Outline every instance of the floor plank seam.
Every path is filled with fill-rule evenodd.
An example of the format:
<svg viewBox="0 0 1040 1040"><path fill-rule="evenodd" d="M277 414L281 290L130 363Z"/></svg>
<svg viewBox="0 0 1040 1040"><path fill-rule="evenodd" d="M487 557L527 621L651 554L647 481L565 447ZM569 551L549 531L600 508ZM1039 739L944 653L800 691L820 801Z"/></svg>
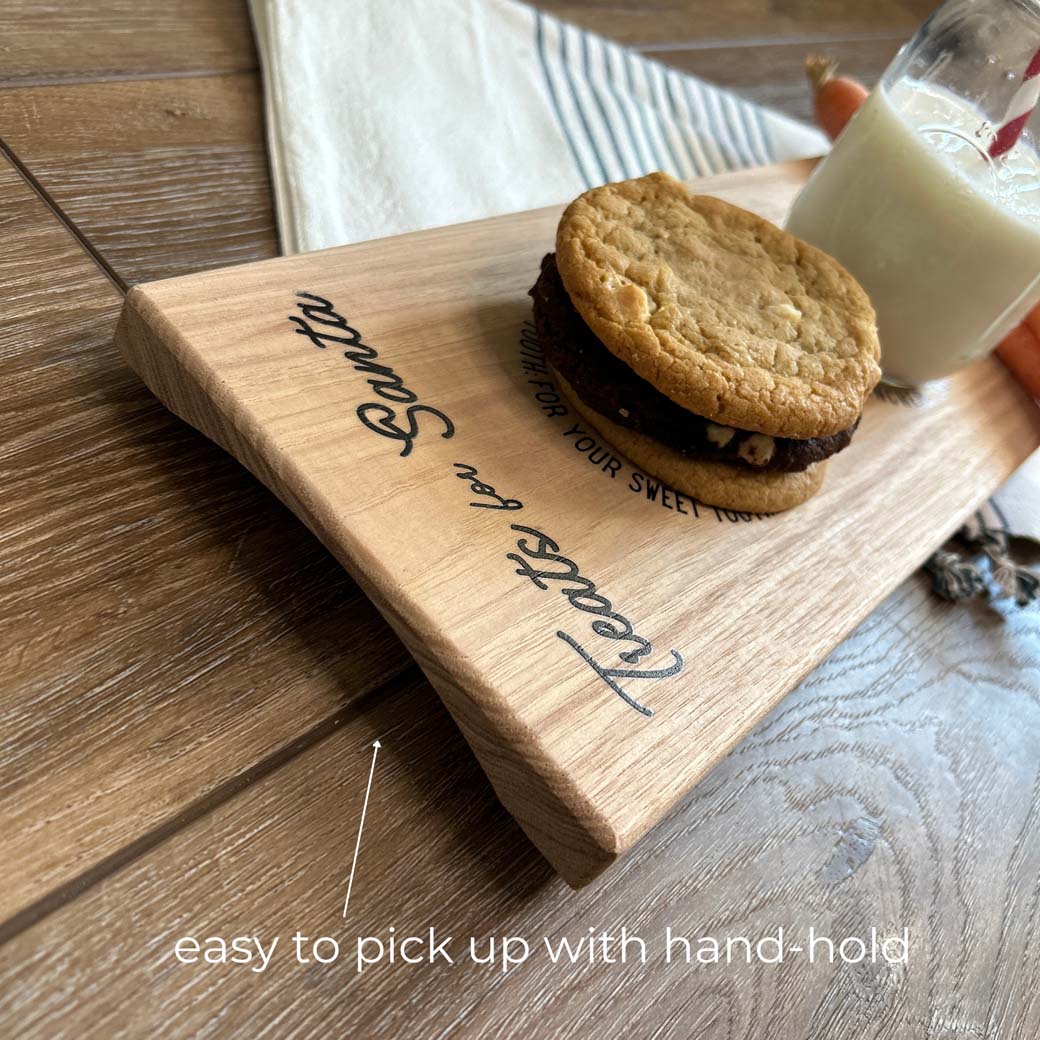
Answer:
<svg viewBox="0 0 1040 1040"><path fill-rule="evenodd" d="M100 252L69 216L64 211L26 165L1 136L0 138L0 155L6 158L26 183L68 231L103 273L124 296L129 290L129 285Z"/></svg>
<svg viewBox="0 0 1040 1040"><path fill-rule="evenodd" d="M409 662L403 671L337 710L307 731L238 774L224 781L205 795L128 844L47 893L0 924L0 946L4 945L107 879L130 865L205 816L238 796L254 784L267 778L338 731L343 725L364 715L373 704L394 695L421 676L421 671L414 662Z"/></svg>
<svg viewBox="0 0 1040 1040"><path fill-rule="evenodd" d="M213 78L259 72L258 65L254 62L239 67L145 72L141 71L122 73L115 72L86 75L50 76L45 75L8 78L0 81L0 90L14 90L23 88L77 86L107 83L145 82L153 80L164 80L202 78Z"/></svg>

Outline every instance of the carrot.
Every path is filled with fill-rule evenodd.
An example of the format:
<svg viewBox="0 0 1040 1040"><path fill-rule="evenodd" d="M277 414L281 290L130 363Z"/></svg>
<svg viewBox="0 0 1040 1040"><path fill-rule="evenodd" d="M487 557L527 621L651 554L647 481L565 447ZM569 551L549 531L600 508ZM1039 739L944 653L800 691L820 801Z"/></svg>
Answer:
<svg viewBox="0 0 1040 1040"><path fill-rule="evenodd" d="M869 94L867 88L857 81L847 77L836 76L837 62L821 56L808 56L805 62L805 70L814 93L814 113L817 122L831 140L835 140Z"/></svg>
<svg viewBox="0 0 1040 1040"><path fill-rule="evenodd" d="M1034 333L1038 340L1040 340L1040 303L1025 317L1024 322Z"/></svg>
<svg viewBox="0 0 1040 1040"><path fill-rule="evenodd" d="M1040 308L1036 308L1027 319L1008 334L996 349L997 355L1014 376L1033 397L1040 400L1040 338L1034 330L1040 323Z"/></svg>

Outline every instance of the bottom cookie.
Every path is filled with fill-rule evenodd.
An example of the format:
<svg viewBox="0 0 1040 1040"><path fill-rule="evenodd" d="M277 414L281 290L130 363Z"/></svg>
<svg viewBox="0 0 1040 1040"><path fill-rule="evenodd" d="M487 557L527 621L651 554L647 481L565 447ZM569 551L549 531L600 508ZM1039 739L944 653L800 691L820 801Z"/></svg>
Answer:
<svg viewBox="0 0 1040 1040"><path fill-rule="evenodd" d="M800 472L755 472L722 463L687 458L672 448L640 433L617 425L584 404L559 372L551 369L558 387L578 414L642 470L705 504L747 512L770 513L786 510L809 499L822 485L826 467L826 462L817 463Z"/></svg>

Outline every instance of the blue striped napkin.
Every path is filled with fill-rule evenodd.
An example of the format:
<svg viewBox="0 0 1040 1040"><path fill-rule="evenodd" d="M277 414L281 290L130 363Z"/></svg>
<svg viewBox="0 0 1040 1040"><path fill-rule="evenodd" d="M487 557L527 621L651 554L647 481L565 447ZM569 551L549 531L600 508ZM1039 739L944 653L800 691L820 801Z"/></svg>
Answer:
<svg viewBox="0 0 1040 1040"><path fill-rule="evenodd" d="M829 145L819 132L691 76L679 73L620 46L536 11L533 15L535 40L542 80L584 188L661 169L681 178L692 178L823 153Z"/></svg>
<svg viewBox="0 0 1040 1040"><path fill-rule="evenodd" d="M251 0L264 75L270 158L283 251L297 252L564 202L591 186L660 169L684 179L823 153L829 145L819 131L511 0Z"/></svg>

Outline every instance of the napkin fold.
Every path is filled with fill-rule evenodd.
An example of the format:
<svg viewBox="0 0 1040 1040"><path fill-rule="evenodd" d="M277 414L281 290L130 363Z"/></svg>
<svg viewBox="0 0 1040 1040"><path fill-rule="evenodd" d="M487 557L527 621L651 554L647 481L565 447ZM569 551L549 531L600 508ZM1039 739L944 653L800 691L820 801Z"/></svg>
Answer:
<svg viewBox="0 0 1040 1040"><path fill-rule="evenodd" d="M249 0L263 71L270 166L283 253L301 252L560 203L595 185L661 169L684 179L825 153L830 144L817 130L512 0ZM1023 596L1028 583L990 536L963 540L968 552L995 552L996 585L962 567L974 563L951 547L929 561L938 592L952 598L987 593ZM1040 456L1038 452L978 516L986 533L1015 531L1040 541Z"/></svg>
<svg viewBox="0 0 1040 1040"><path fill-rule="evenodd" d="M820 154L828 148L826 138L816 130L519 3L502 0L250 0L264 75L268 138L279 228L284 252L293 253L560 203L595 185L663 169L682 179Z"/></svg>

